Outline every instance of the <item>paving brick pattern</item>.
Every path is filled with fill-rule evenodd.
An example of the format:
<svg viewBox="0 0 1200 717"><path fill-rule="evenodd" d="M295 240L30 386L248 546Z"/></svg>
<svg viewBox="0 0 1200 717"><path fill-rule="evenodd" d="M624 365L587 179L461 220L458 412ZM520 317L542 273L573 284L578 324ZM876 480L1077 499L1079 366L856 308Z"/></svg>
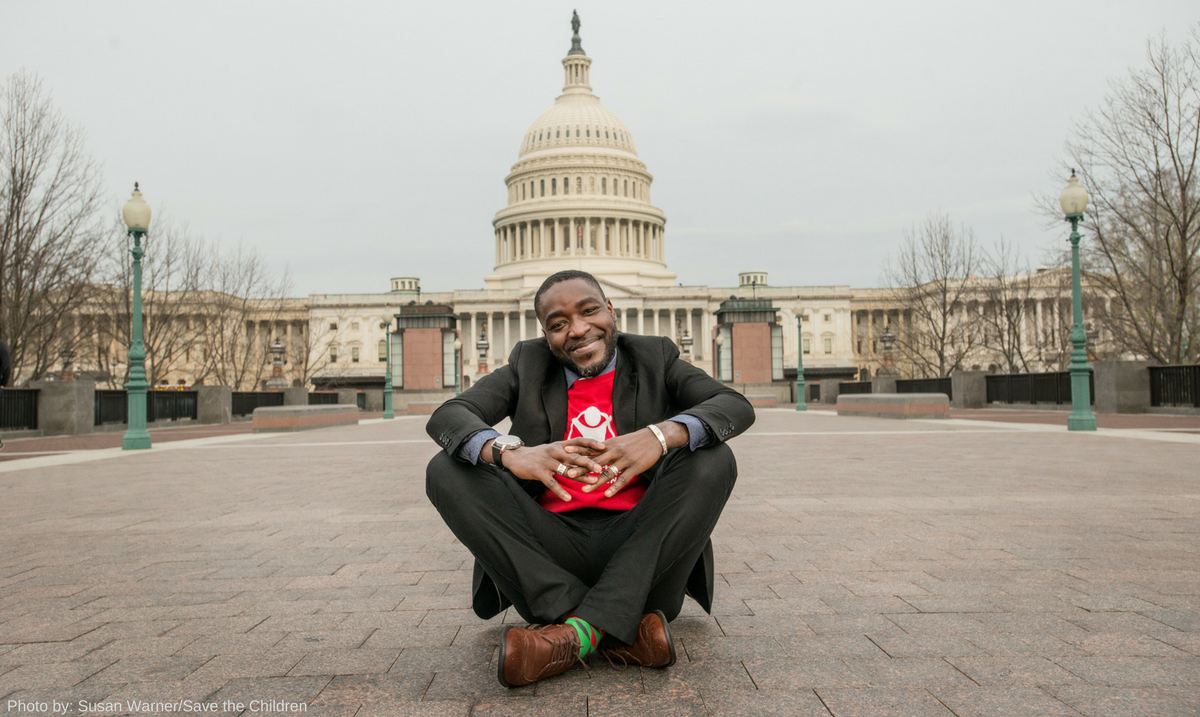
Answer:
<svg viewBox="0 0 1200 717"><path fill-rule="evenodd" d="M193 700L246 706L253 700L306 704L309 715L874 715L1196 715L1200 706L1200 442L1162 442L958 422L906 422L762 409L753 432L735 441L740 480L714 536L719 584L711 617L690 602L672 626L680 658L670 670L615 669L600 657L542 684L507 691L495 679L498 635L513 613L482 622L469 611L470 560L424 498L424 465L437 448L423 436L423 417L181 448L0 473L0 714L37 714L8 707L10 701L91 704Z"/></svg>

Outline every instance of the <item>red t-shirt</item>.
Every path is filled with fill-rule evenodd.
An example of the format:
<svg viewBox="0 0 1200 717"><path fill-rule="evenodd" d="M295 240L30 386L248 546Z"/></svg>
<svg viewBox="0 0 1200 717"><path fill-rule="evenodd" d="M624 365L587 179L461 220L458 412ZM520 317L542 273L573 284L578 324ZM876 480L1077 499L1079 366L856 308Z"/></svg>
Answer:
<svg viewBox="0 0 1200 717"><path fill-rule="evenodd" d="M613 438L617 435L613 415L613 387L615 370L590 379L578 378L568 390L568 421L563 440L581 437L592 438L603 441ZM557 481L572 497L571 502L564 501L547 489L539 498L539 503L546 509L553 512L564 512L586 508L598 508L622 511L633 508L646 491L647 485L643 478L635 475L624 489L611 498L606 498L604 494L608 486L603 484L592 492L586 494L581 490L586 484L562 477Z"/></svg>

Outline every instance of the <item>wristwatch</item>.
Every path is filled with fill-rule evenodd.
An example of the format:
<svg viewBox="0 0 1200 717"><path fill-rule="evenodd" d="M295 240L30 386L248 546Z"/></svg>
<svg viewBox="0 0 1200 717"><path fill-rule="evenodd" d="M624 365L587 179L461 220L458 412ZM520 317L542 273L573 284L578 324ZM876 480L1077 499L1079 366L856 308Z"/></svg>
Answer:
<svg viewBox="0 0 1200 717"><path fill-rule="evenodd" d="M493 464L499 467L503 468L502 459L504 452L517 449L525 445L521 439L514 435L502 435L494 439L492 446L492 452Z"/></svg>

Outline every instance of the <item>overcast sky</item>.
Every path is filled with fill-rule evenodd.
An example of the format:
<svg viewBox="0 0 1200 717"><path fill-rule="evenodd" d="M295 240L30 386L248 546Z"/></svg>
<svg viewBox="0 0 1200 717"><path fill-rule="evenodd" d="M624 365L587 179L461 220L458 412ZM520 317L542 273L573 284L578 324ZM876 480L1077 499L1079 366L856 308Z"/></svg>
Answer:
<svg viewBox="0 0 1200 717"><path fill-rule="evenodd" d="M737 270L768 270L771 284L878 286L883 262L912 224L938 208L971 227L985 245L1004 235L1034 258L1064 239L1032 211L1034 193L1057 193L1066 180L1052 175L1073 120L1103 99L1109 81L1144 63L1146 39L1162 32L1178 43L1200 17L1195 1L966 3L962 2L571 2L105 2L0 2L0 74L24 67L38 74L65 115L86 130L115 212L138 180L149 202L208 238L254 245L293 277L293 294L387 291L389 276L418 274L426 291L481 288L494 258L491 220L506 200L504 180L528 126L561 92L561 59L570 47L570 14L578 8L594 92L626 122L653 177L653 200L667 215L667 261L684 284L735 285Z"/></svg>

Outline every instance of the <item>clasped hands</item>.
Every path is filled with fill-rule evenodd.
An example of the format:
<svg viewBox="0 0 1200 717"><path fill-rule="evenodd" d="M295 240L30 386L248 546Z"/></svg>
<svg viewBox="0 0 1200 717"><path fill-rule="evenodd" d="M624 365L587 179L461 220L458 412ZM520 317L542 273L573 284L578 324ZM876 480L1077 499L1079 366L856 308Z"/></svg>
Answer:
<svg viewBox="0 0 1200 717"><path fill-rule="evenodd" d="M503 460L505 468L519 479L540 481L563 501L571 501L571 496L559 483L560 477L584 484L581 490L585 493L594 492L606 484L605 497L612 497L622 490L632 478L650 469L663 456L662 445L649 428L603 441L587 438L575 438L506 452ZM667 438L669 448L684 444L687 439L687 429L679 423L666 422L659 426ZM485 456L490 450L490 446L484 449ZM560 471L560 466L566 466L566 470Z"/></svg>

